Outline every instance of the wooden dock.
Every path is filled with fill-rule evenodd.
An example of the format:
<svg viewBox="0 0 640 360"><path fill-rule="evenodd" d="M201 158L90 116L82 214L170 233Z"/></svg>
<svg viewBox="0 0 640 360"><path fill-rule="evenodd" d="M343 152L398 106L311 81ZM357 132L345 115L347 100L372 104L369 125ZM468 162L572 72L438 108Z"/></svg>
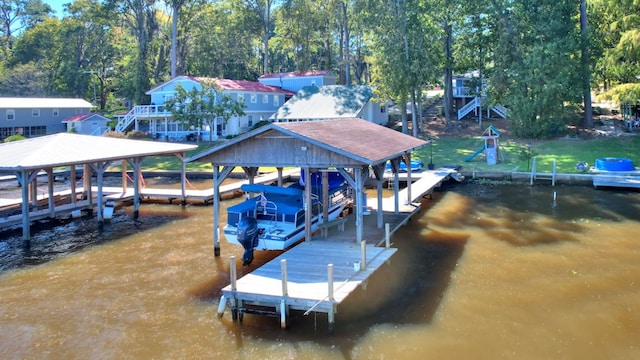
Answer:
<svg viewBox="0 0 640 360"><path fill-rule="evenodd" d="M351 293L364 284L371 275L390 259L397 249L368 245L363 241L361 246L354 243L349 243L313 240L309 242L303 242L238 280L235 279L235 259L231 260L231 284L222 289L223 294L218 310L218 316L222 318L227 302L231 306L232 318L241 321L244 313L276 316L280 318L280 326L286 329L289 310L298 310L306 313L319 312L328 314L329 331L333 331L334 317L338 305L344 301Z"/></svg>
<svg viewBox="0 0 640 360"><path fill-rule="evenodd" d="M593 184L594 188L603 187L631 188L640 188L640 176L636 175L607 175L599 174L593 176Z"/></svg>
<svg viewBox="0 0 640 360"><path fill-rule="evenodd" d="M230 262L230 284L221 290L223 294L218 307L218 316L222 317L227 306L231 308L232 319L241 321L245 313L279 317L281 327L286 328L289 310L327 313L329 331L333 330L335 314L339 305L352 293L360 287L365 285L370 276L388 262L397 249L391 247L390 236L410 219L414 214L420 211L420 203L415 201L430 193L444 181L459 174L453 169L439 169L434 171L424 171L412 185L412 201L395 213L393 196L383 199L383 218L386 225L381 229L377 227L377 209L373 209L369 215L363 216L363 240L360 244L356 243L356 231L355 216L348 216L345 221L321 230L309 241L303 242L239 279L236 279L236 263L233 257ZM368 199L368 205L377 204L377 199ZM401 199L407 199L408 193L404 192L399 195Z"/></svg>

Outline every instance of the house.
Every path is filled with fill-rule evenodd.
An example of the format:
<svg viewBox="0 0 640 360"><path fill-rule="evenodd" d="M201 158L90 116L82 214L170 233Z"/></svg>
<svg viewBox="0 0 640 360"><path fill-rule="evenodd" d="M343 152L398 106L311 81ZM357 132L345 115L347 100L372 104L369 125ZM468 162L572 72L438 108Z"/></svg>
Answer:
<svg viewBox="0 0 640 360"><path fill-rule="evenodd" d="M67 131L65 125L62 120L78 114L88 114L94 105L82 99L68 98L28 98L0 97L0 141L11 135L19 134L28 137L33 137Z"/></svg>
<svg viewBox="0 0 640 360"><path fill-rule="evenodd" d="M309 86L302 89L292 98L283 105L274 115L272 119L279 122L289 122L349 118L360 118L381 125L386 125L389 119L386 104L378 102L372 87L365 85L352 85L348 86L338 85L326 85L324 86Z"/></svg>
<svg viewBox="0 0 640 360"><path fill-rule="evenodd" d="M214 131L212 139L240 134L249 130L259 121L266 120L285 102L285 96L292 96L292 92L253 81L205 78L186 76L179 76L150 90L146 94L151 97L151 105L141 105L135 106L127 113L119 116L115 131L124 132L132 129L147 131L157 138L175 141L181 141L194 138L196 134L208 139L211 128L196 129L172 120L172 112L163 105L175 96L177 85L181 86L188 91L194 88L202 89L202 84L211 82L220 93L245 104L244 116L233 117L224 123L222 119L214 119Z"/></svg>
<svg viewBox="0 0 640 360"><path fill-rule="evenodd" d="M452 79L452 85L454 105L457 110L457 118L460 120L473 112L473 116L479 117L483 107L484 100L486 97L485 87L486 89L486 81L480 78L480 74L477 70L466 74L456 75ZM490 118L492 114L496 115L503 118L507 118L507 109L501 105L496 105L490 108L486 108L486 117Z"/></svg>
<svg viewBox="0 0 640 360"><path fill-rule="evenodd" d="M295 72L291 72L266 74L259 77L258 81L263 84L280 88L296 93L304 87L309 86L313 86L336 85L337 76L333 72L326 70L315 70L317 71Z"/></svg>
<svg viewBox="0 0 640 360"><path fill-rule="evenodd" d="M88 113L86 114L77 114L63 120L62 123L66 124L66 128L67 132L72 132L87 135L102 135L109 128L107 124L111 120L99 114Z"/></svg>

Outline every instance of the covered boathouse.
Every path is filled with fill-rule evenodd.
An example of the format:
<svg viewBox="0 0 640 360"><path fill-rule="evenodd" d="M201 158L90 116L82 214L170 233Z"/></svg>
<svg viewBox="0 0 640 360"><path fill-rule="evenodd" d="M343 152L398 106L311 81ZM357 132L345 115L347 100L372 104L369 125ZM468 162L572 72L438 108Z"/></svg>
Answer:
<svg viewBox="0 0 640 360"><path fill-rule="evenodd" d="M224 289L219 308L219 317L229 302L234 320L241 319L243 313L251 313L250 305L275 308L274 314L280 317L282 327L286 327L288 309L307 311L326 312L328 316L329 330L333 329L334 315L340 302L361 284L397 250L376 248L373 244L367 245L363 238L363 218L366 199L364 195L364 184L372 170L377 186L377 209L382 209L382 199L385 166L388 161L392 164L397 184L400 161L411 164L411 152L426 146L428 142L361 119L352 118L306 122L274 123L254 130L185 160L211 163L213 167L213 235L215 256L220 256L220 185L236 166L242 167L251 181L257 174L260 166L275 167L280 175L285 167L297 167L304 170L305 183L310 183L310 173L321 169L337 169L347 181L355 196L355 237L339 246L334 243L324 254L319 240L312 241L310 212L305 213L305 243L296 246L282 255L297 253L297 249L308 250L304 245L314 244L315 256L303 255L304 259L290 259L290 263L301 265L301 271L286 266L286 259L278 258L235 282L235 258L230 262L231 284ZM353 252L354 244L356 253L366 253L375 254L368 267L365 259L363 267L349 271L335 270L340 264L323 264L332 260L330 254L347 254ZM400 213L400 202L410 203L412 198L410 187L406 199L398 199L398 188L394 187L395 197L394 213ZM376 211L376 228L383 229L385 221L383 211ZM311 192L308 186L305 190L305 200L310 204ZM411 185L411 166L407 166L407 182ZM267 269L274 266L283 270L274 272ZM317 287L326 295L317 294ZM310 261L320 261L312 266ZM261 271L267 271L266 275L261 275ZM318 281L318 276L326 280Z"/></svg>
<svg viewBox="0 0 640 360"><path fill-rule="evenodd" d="M75 210L92 209L97 206L97 221L102 221L105 202L102 192L104 172L115 162L121 162L125 172L127 162L132 166L134 173L133 179L134 187L134 217L138 216L140 193L139 177L143 158L150 156L176 156L183 161L187 150L196 149L196 145L190 145L114 138L66 133L60 133L0 144L0 175L15 175L21 188L21 214L17 217L12 216L0 218L0 226L10 225L14 222L22 223L22 233L27 245L30 238L30 226L32 221L45 218L52 218L62 213L70 213ZM63 191L64 196L54 192L54 169L68 168L71 180L69 190ZM40 172L46 172L48 187L45 204L39 204L37 195L38 177ZM82 168L84 184L81 188L76 188L76 171ZM97 195L91 194L93 173L97 179ZM182 191L184 195L185 168L183 162L182 171L183 186ZM62 197L68 198L67 203L56 203Z"/></svg>

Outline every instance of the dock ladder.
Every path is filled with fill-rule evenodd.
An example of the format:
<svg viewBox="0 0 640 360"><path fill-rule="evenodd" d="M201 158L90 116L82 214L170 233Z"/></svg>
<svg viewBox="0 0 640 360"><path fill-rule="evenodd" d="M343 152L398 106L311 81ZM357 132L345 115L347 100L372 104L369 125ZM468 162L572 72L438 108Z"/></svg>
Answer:
<svg viewBox="0 0 640 360"><path fill-rule="evenodd" d="M537 158L533 158L531 173L530 178L530 185L533 185L534 183L537 179L544 180L549 180L552 182L552 186L555 186L555 180L557 171L556 168L556 160L554 157L553 162L552 172L550 173L539 173L536 171L537 165L536 167L536 162Z"/></svg>

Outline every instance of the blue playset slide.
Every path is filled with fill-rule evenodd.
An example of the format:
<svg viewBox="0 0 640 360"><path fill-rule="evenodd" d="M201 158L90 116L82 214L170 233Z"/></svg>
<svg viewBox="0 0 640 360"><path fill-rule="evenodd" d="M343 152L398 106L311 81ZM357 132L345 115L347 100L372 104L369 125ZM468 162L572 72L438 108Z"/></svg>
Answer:
<svg viewBox="0 0 640 360"><path fill-rule="evenodd" d="M483 146L474 153L470 156L465 159L465 162L469 162L474 158L485 150L485 146Z"/></svg>

